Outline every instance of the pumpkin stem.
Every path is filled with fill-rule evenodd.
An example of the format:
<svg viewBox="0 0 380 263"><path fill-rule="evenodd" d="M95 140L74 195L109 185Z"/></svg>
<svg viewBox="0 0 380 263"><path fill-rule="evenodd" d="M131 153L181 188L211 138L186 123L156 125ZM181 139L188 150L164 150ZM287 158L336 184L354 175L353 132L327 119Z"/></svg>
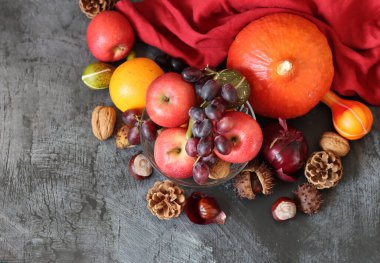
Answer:
<svg viewBox="0 0 380 263"><path fill-rule="evenodd" d="M277 69L277 73L282 76L288 75L289 73L292 69L293 65L290 61L286 60L284 60L284 61L279 64L278 63Z"/></svg>

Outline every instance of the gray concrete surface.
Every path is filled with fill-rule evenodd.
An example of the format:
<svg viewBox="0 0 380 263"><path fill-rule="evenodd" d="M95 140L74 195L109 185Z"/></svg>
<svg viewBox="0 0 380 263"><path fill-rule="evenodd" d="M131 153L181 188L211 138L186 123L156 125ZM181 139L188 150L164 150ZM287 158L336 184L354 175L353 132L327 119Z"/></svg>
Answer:
<svg viewBox="0 0 380 263"><path fill-rule="evenodd" d="M89 21L80 11L76 0L1 0L0 15L0 262L7 262L261 262L380 262L380 191L380 122L380 108L372 108L375 118L373 132L362 140L353 142L351 154L344 159L345 174L342 181L335 189L323 192L325 201L320 213L312 216L298 215L294 220L280 224L271 219L270 206L278 196L291 195L297 184L277 183L274 195L252 201L241 201L235 196L230 183L205 191L216 197L228 216L226 225L194 226L184 214L177 219L163 222L153 217L146 208L145 196L149 187L162 178L156 174L149 180L137 182L127 174L128 157L139 150L116 151L113 139L100 144L91 134L90 117L92 109L99 104L111 104L107 91L91 91L81 83L80 76L83 69L93 59L87 50L85 38L86 27ZM322 104L306 116L290 122L304 131L313 151L317 149L317 140L323 131L332 129L329 109Z"/></svg>

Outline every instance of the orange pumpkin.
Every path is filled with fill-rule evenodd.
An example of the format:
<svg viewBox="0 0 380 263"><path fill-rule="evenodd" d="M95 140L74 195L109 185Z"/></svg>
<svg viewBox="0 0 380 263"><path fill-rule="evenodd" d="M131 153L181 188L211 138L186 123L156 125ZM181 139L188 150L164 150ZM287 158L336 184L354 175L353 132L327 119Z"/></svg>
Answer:
<svg viewBox="0 0 380 263"><path fill-rule="evenodd" d="M330 88L333 78L334 71L331 50L325 37L313 23L306 19L296 15L285 13L278 13L263 17L250 23L237 35L229 50L227 63L228 67L240 71L247 79L251 86L250 102L257 114L274 118L294 118L305 114L313 108L322 98Z"/></svg>

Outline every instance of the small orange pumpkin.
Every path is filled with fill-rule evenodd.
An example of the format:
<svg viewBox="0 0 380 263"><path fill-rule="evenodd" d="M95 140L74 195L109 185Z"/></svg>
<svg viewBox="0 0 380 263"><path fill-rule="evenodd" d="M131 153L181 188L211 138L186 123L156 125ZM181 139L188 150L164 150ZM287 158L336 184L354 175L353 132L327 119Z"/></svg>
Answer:
<svg viewBox="0 0 380 263"><path fill-rule="evenodd" d="M335 128L340 135L350 140L355 140L359 139L363 137L370 132L373 122L373 116L371 110L365 105L357 101L349 100L345 100L339 97L334 93L332 91L328 91L324 97L323 96L322 102L329 106L332 112L333 122Z"/></svg>
<svg viewBox="0 0 380 263"><path fill-rule="evenodd" d="M237 35L229 50L227 63L228 67L240 71L247 79L251 86L250 102L257 114L274 118L294 118L305 114L313 108L322 98L330 88L333 78L334 71L331 50L325 37L313 23L306 19L296 15L285 13L278 13L263 17L250 23Z"/></svg>

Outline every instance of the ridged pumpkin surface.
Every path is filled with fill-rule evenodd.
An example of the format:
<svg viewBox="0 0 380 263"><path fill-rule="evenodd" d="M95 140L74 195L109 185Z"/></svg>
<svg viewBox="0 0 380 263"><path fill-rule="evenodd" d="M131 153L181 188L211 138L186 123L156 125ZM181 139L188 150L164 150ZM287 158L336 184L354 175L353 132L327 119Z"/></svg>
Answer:
<svg viewBox="0 0 380 263"><path fill-rule="evenodd" d="M331 50L325 37L313 23L306 19L296 15L284 13L279 13L266 16L252 22L243 29L236 37L229 50L227 63L228 67L240 71L247 79L251 86L250 102L256 112L260 115L275 118L294 118L305 114L313 108L330 88L333 78L334 71Z"/></svg>

